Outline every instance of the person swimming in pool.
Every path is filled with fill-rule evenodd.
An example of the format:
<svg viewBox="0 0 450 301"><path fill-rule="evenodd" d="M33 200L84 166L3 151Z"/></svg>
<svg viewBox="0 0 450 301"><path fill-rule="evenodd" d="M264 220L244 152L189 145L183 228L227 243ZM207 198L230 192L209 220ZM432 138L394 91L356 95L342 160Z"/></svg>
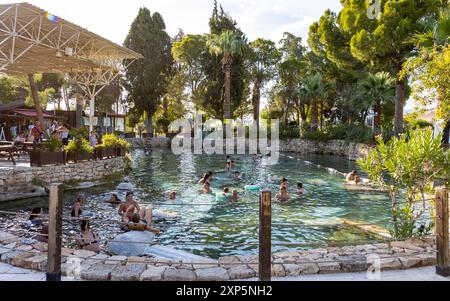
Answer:
<svg viewBox="0 0 450 301"><path fill-rule="evenodd" d="M212 193L211 186L210 188L210 184L211 183L207 182L204 184L204 188L203 193L208 194Z"/></svg>
<svg viewBox="0 0 450 301"><path fill-rule="evenodd" d="M280 191L276 196L277 201L284 204L289 203L291 201L291 197L287 192L286 188L285 187L281 187Z"/></svg>
<svg viewBox="0 0 450 301"><path fill-rule="evenodd" d="M236 180L241 180L242 178L242 176L240 172L239 171L235 171L233 174L233 179Z"/></svg>
<svg viewBox="0 0 450 301"><path fill-rule="evenodd" d="M71 216L74 218L79 218L82 213L82 208L81 210L82 205L84 205L86 201L86 196L85 198L84 194L79 194L76 201L75 202L72 206L71 211Z"/></svg>
<svg viewBox="0 0 450 301"><path fill-rule="evenodd" d="M236 202L240 200L238 193L238 191L237 190L233 190L231 197L229 197L230 204L231 203L232 203Z"/></svg>
<svg viewBox="0 0 450 301"><path fill-rule="evenodd" d="M176 200L177 197L177 193L175 191L171 191L169 194L169 200Z"/></svg>
<svg viewBox="0 0 450 301"><path fill-rule="evenodd" d="M211 181L211 175L209 173L205 173L203 177L202 177L198 183L201 184L205 184L206 182L210 183Z"/></svg>
<svg viewBox="0 0 450 301"><path fill-rule="evenodd" d="M297 193L300 195L305 195L307 192L304 187L303 183L298 183L297 186Z"/></svg>
<svg viewBox="0 0 450 301"><path fill-rule="evenodd" d="M286 189L287 192L288 186L288 180L285 178L283 178L280 184L280 191L283 187L284 188Z"/></svg>
<svg viewBox="0 0 450 301"><path fill-rule="evenodd" d="M118 205L122 203L120 199L118 198L117 194L112 194L110 200L107 201L107 203L115 205Z"/></svg>
<svg viewBox="0 0 450 301"><path fill-rule="evenodd" d="M230 172L232 168L231 167L231 162L228 163L227 161L225 169L226 172Z"/></svg>
<svg viewBox="0 0 450 301"><path fill-rule="evenodd" d="M236 161L232 160L230 165L231 169L235 168L236 167L235 162Z"/></svg>
<svg viewBox="0 0 450 301"><path fill-rule="evenodd" d="M361 179L358 174L356 170L354 170L346 176L346 182L353 185L359 185L357 184L361 183Z"/></svg>

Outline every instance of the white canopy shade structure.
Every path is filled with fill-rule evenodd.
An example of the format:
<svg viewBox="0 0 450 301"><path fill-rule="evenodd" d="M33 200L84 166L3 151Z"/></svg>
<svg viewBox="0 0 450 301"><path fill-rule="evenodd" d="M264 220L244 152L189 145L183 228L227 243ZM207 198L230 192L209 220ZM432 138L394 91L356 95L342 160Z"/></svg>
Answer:
<svg viewBox="0 0 450 301"><path fill-rule="evenodd" d="M125 61L130 64L137 59L144 58L140 54L112 42L81 27L58 17L46 11L28 3L15 3L13 4L0 4L0 73L15 75L23 75L37 73L61 73L68 74L71 79L75 81L90 99L90 126L92 131L94 111L94 98L103 88L114 80L122 69Z"/></svg>

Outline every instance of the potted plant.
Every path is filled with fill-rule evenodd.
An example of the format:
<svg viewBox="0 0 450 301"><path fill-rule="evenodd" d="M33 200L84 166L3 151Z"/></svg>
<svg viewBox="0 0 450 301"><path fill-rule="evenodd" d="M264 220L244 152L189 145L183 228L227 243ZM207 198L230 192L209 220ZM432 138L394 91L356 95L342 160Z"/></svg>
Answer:
<svg viewBox="0 0 450 301"><path fill-rule="evenodd" d="M79 137L69 142L68 146L66 147L67 157L67 161L72 161L76 163L82 161L88 161L94 159L93 155L94 151L94 150L86 139L82 137Z"/></svg>
<svg viewBox="0 0 450 301"><path fill-rule="evenodd" d="M42 143L41 143L39 147L34 149L30 154L30 165L33 167L39 167L47 165L65 165L65 154L63 150L63 146L62 141L56 138L52 137Z"/></svg>
<svg viewBox="0 0 450 301"><path fill-rule="evenodd" d="M102 138L102 143L96 147L97 156L99 159L115 157L116 155L116 148L118 147L118 143L117 139L119 139L118 137L113 134L105 134Z"/></svg>

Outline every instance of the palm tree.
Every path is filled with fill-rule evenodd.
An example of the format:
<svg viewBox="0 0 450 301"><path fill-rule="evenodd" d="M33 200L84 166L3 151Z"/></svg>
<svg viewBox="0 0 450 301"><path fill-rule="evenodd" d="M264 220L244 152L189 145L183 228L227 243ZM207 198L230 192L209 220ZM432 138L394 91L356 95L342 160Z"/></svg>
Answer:
<svg viewBox="0 0 450 301"><path fill-rule="evenodd" d="M233 62L233 58L237 56L241 56L245 52L246 46L245 42L240 35L233 31L225 31L219 35L214 34L210 35L208 40L207 45L211 54L218 56L222 56L222 60L221 60L223 71L225 74L225 91L224 114L224 119L231 119L231 67Z"/></svg>
<svg viewBox="0 0 450 301"><path fill-rule="evenodd" d="M447 8L440 11L438 18L430 19L426 20L422 22L423 31L414 34L410 41L415 44L418 48L426 51L427 52L433 49L438 50L443 48L448 45L450 37L450 8Z"/></svg>
<svg viewBox="0 0 450 301"><path fill-rule="evenodd" d="M374 123L375 127L379 129L381 127L382 103L390 101L395 98L395 80L386 72L381 72L376 74L369 73L367 77L360 81L358 89L359 94L361 98L366 98L369 102L374 108L376 115L374 119Z"/></svg>
<svg viewBox="0 0 450 301"><path fill-rule="evenodd" d="M312 131L317 131L319 124L319 115L318 104L320 100L326 97L327 93L327 87L322 82L322 75L318 73L313 76L307 76L303 82L304 89L310 100L311 106L310 127Z"/></svg>

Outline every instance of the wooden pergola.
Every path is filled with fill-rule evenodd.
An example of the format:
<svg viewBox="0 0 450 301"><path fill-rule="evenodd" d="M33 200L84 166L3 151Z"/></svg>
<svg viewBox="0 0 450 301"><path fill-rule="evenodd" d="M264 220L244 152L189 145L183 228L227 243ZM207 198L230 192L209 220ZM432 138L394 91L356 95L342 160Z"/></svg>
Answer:
<svg viewBox="0 0 450 301"><path fill-rule="evenodd" d="M140 54L112 42L79 26L58 17L46 11L28 3L15 3L13 4L0 4L0 73L15 75L27 75L37 73L64 73L79 86L90 100L90 127L93 128L95 97L105 86L110 84L125 67L124 62L131 64L134 60L142 58Z"/></svg>

